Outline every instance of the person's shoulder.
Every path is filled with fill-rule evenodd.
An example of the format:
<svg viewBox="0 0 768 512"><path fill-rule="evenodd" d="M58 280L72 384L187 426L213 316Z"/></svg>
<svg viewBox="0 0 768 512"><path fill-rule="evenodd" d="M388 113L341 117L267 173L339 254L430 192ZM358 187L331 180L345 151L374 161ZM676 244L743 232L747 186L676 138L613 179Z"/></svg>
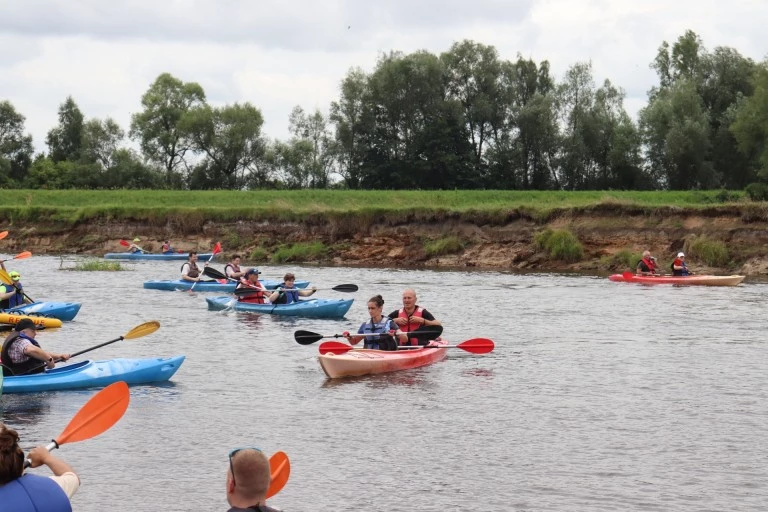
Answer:
<svg viewBox="0 0 768 512"><path fill-rule="evenodd" d="M391 319L396 318L399 314L399 310L395 310L393 311L386 316Z"/></svg>

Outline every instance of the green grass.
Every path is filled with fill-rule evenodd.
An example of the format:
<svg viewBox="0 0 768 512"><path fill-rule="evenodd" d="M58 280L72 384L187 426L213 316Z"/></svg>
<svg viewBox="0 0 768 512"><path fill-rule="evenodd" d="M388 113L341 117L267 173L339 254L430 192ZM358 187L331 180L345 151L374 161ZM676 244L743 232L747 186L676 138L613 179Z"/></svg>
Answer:
<svg viewBox="0 0 768 512"><path fill-rule="evenodd" d="M429 240L424 242L424 246L425 254L429 257L439 256L442 255L459 253L464 249L464 245L458 237L454 236L448 236L435 240Z"/></svg>
<svg viewBox="0 0 768 512"><path fill-rule="evenodd" d="M636 253L626 249L624 249L609 257L607 257L603 263L610 267L634 269L637 263L642 257L642 253Z"/></svg>
<svg viewBox="0 0 768 512"><path fill-rule="evenodd" d="M272 258L272 263L297 262L308 261L326 259L329 249L321 242L314 242L312 243L298 243L288 246L283 246L273 253Z"/></svg>
<svg viewBox="0 0 768 512"><path fill-rule="evenodd" d="M123 271L128 269L121 266L120 262L107 261L96 259L89 259L89 260L78 262L75 267L70 270L77 271Z"/></svg>
<svg viewBox="0 0 768 512"><path fill-rule="evenodd" d="M576 262L582 259L583 255L583 247L575 235L566 230L553 230L548 228L536 233L534 240L537 248L546 251L552 259L568 262Z"/></svg>
<svg viewBox="0 0 768 512"><path fill-rule="evenodd" d="M268 254L267 250L261 247L255 247L251 252L247 258L248 262L256 264L260 264L266 261L268 257Z"/></svg>
<svg viewBox="0 0 768 512"><path fill-rule="evenodd" d="M693 258L700 260L710 266L717 267L723 267L727 266L730 260L730 256L727 247L722 241L712 240L707 237L703 236L692 236L684 243L684 251L688 259Z"/></svg>

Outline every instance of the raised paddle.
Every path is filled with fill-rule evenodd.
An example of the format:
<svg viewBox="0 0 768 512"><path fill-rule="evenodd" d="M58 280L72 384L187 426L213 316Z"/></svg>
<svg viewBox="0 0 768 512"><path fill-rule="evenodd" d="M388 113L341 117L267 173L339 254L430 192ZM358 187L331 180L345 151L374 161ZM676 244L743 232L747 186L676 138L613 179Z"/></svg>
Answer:
<svg viewBox="0 0 768 512"><path fill-rule="evenodd" d="M32 256L32 253L29 251L24 251L11 258L6 259L1 261L4 263L4 262L18 259L24 259L28 258Z"/></svg>
<svg viewBox="0 0 768 512"><path fill-rule="evenodd" d="M214 247L211 255L208 260L205 264L206 267L215 256L217 254L222 251L220 242L217 242ZM189 290L190 293L192 293L196 285L199 281L195 281ZM204 267L203 272L205 269Z"/></svg>
<svg viewBox="0 0 768 512"><path fill-rule="evenodd" d="M280 492L287 482L290 475L290 462L288 457L284 452L280 451L271 456L269 460L271 477L271 482L266 495L267 499Z"/></svg>
<svg viewBox="0 0 768 512"><path fill-rule="evenodd" d="M325 338L341 338L345 336L343 334L325 335L303 330L298 330L294 333L294 337L297 342L302 345L309 345ZM353 336L388 336L392 334L386 332L384 333L368 333L364 334L358 333L349 333ZM418 331L418 334L423 335L431 334L429 330ZM434 331L435 336L439 336L443 331Z"/></svg>
<svg viewBox="0 0 768 512"><path fill-rule="evenodd" d="M482 354L490 352L494 349L494 342L486 338L474 338L465 341L457 345L449 345L434 347L426 347L429 348L459 348L468 352L476 354ZM353 346L334 341L329 341L321 344L319 348L320 354L332 353L337 355L342 354L355 349ZM414 346L406 345L404 346L399 346L397 350L418 349L424 348L424 346Z"/></svg>
<svg viewBox="0 0 768 512"><path fill-rule="evenodd" d="M94 346L71 354L70 359L74 357L91 351L124 339L134 339L142 337L152 333L159 329L161 323L153 320L136 326L124 335L114 339ZM43 363L39 365L17 375L22 375L46 366L47 363ZM56 359L56 362L60 362L64 359Z"/></svg>
<svg viewBox="0 0 768 512"><path fill-rule="evenodd" d="M4 284L8 286L16 286L14 281L6 271L0 268L0 281ZM25 299L31 303L35 303L36 301L30 297L24 292L22 292Z"/></svg>
<svg viewBox="0 0 768 512"><path fill-rule="evenodd" d="M45 448L49 451L58 448L63 444L83 441L98 436L112 427L124 414L129 404L130 398L128 386L124 381L118 381L106 387L91 397L72 419L61 434ZM29 467L31 460L25 459L25 467Z"/></svg>
<svg viewBox="0 0 768 512"><path fill-rule="evenodd" d="M329 289L340 292L354 292L358 291L358 286L354 284L343 284L333 287ZM237 288L233 293L238 296L241 296L253 294L264 290L260 290L249 288ZM286 289L279 289L282 291L301 291L301 289L296 288ZM271 293L278 289L272 290L266 290ZM324 290L324 288L316 288L316 290Z"/></svg>

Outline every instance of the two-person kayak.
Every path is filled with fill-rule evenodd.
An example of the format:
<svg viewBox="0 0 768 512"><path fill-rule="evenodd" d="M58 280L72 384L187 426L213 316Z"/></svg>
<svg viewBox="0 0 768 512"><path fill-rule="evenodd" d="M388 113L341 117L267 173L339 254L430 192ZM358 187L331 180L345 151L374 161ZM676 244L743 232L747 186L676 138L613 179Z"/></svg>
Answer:
<svg viewBox="0 0 768 512"><path fill-rule="evenodd" d="M220 282L215 280L194 282L180 280L154 280L146 281L143 286L145 289L149 289L171 291L182 291L191 290L194 284L194 291L207 292L224 292L233 293L237 285L236 281ZM271 290L276 289L281 283L281 281L273 280L261 280L260 282L266 289ZM309 281L300 280L295 282L295 288L305 288L309 285Z"/></svg>
<svg viewBox="0 0 768 512"><path fill-rule="evenodd" d="M219 297L206 298L209 310L219 310L232 309L238 311L277 315L319 318L343 318L350 308L355 299L307 299L287 304L263 304L240 302L233 296L223 296Z"/></svg>
<svg viewBox="0 0 768 512"><path fill-rule="evenodd" d="M609 280L616 282L627 282L654 285L660 284L683 285L716 286L735 286L740 284L745 278L745 276L737 275L724 276L706 275L672 276L665 275L655 276L644 276L636 275L631 272L625 272L622 274L616 274L609 276Z"/></svg>
<svg viewBox="0 0 768 512"><path fill-rule="evenodd" d="M105 259L132 260L154 260L158 261L187 260L188 258L188 252L178 253L143 253L139 252L135 253L127 252L122 252L120 253L106 253L104 256ZM208 261L212 256L212 253L198 253L198 260Z"/></svg>
<svg viewBox="0 0 768 512"><path fill-rule="evenodd" d="M318 356L321 367L329 378L340 378L385 373L415 368L431 364L440 361L446 357L447 348L439 348L448 344L446 340L440 340L437 348L429 347L414 349L402 349L395 351L387 351L364 349L354 349L342 354L336 354L329 352Z"/></svg>
<svg viewBox="0 0 768 512"><path fill-rule="evenodd" d="M184 361L184 355L165 358L137 359L117 359L98 361L89 360L64 366L60 366L42 373L30 375L8 376L4 377L3 392L7 394L14 393L36 392L60 390L65 390L105 386L118 381L124 381L130 385L144 384L167 381L174 375Z"/></svg>
<svg viewBox="0 0 768 512"><path fill-rule="evenodd" d="M81 303L69 302L36 302L15 307L4 312L22 315L34 315L43 316L51 318L56 318L63 321L72 321L79 311L81 307Z"/></svg>

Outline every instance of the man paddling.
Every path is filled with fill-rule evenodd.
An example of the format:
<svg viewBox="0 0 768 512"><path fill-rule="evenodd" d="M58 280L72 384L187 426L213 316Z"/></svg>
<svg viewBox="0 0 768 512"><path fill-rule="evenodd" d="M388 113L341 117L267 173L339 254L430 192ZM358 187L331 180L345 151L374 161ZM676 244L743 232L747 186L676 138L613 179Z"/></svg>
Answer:
<svg viewBox="0 0 768 512"><path fill-rule="evenodd" d="M264 304L267 297L267 292L262 283L260 283L259 278L260 270L252 268L247 271L235 289L247 288L252 289L256 292L252 294L238 296L238 301L247 303Z"/></svg>
<svg viewBox="0 0 768 512"><path fill-rule="evenodd" d="M317 290L315 286L313 286L309 289L296 289L295 284L296 276L292 273L285 273L283 282L279 284L272 294L268 297L270 302L274 304L289 304L300 301L299 297L307 297L315 294Z"/></svg>
<svg viewBox="0 0 768 512"><path fill-rule="evenodd" d="M141 241L139 237L135 238L134 237L133 243L129 245L128 250L128 252L133 253L137 253L142 254L145 252L141 247L137 245Z"/></svg>
<svg viewBox="0 0 768 512"><path fill-rule="evenodd" d="M237 254L233 254L232 258L228 264L224 268L224 272L227 277L234 280L239 280L245 276L245 271L242 271L240 267L241 257Z"/></svg>
<svg viewBox="0 0 768 512"><path fill-rule="evenodd" d="M430 312L416 304L417 297L414 289L405 289L402 296L403 308L392 312L388 316L394 323L398 325L401 331L408 333L408 341L400 344L411 345L428 345L430 341L439 337L443 329L440 321L436 320Z"/></svg>
<svg viewBox="0 0 768 512"><path fill-rule="evenodd" d="M182 265L181 270L181 279L185 281L196 282L201 280L200 278L201 272L197 264L198 259L197 252L193 251L188 254L188 261Z"/></svg>
<svg viewBox="0 0 768 512"><path fill-rule="evenodd" d="M651 276L656 275L656 270L657 266L656 262L656 258L651 255L650 251L645 250L642 255L642 259L638 263L636 267L636 274L638 275Z"/></svg>
<svg viewBox="0 0 768 512"><path fill-rule="evenodd" d="M271 481L269 460L261 450L254 448L241 448L233 450L229 453L229 467L226 484L227 500L231 507L227 512L245 512L250 511L275 512L279 511L266 505L266 497Z"/></svg>
<svg viewBox="0 0 768 512"><path fill-rule="evenodd" d="M26 299L20 279L21 275L16 271L12 271L8 274L13 282L12 286L0 282L0 310L10 309L31 302Z"/></svg>
<svg viewBox="0 0 768 512"><path fill-rule="evenodd" d="M7 376L38 373L43 372L45 368L54 369L56 360L66 360L70 359L70 354L60 354L43 350L35 339L36 329L34 322L28 318L22 318L5 340L0 351L0 358L3 368L3 375Z"/></svg>
<svg viewBox="0 0 768 512"><path fill-rule="evenodd" d="M31 463L30 467L35 468L46 464L55 476L44 477L24 472L24 453L18 443L19 437L16 431L0 423L0 510L18 512L55 512L71 510L70 499L80 487L79 477L68 464L50 453L44 446L39 446L31 450L28 455Z"/></svg>

